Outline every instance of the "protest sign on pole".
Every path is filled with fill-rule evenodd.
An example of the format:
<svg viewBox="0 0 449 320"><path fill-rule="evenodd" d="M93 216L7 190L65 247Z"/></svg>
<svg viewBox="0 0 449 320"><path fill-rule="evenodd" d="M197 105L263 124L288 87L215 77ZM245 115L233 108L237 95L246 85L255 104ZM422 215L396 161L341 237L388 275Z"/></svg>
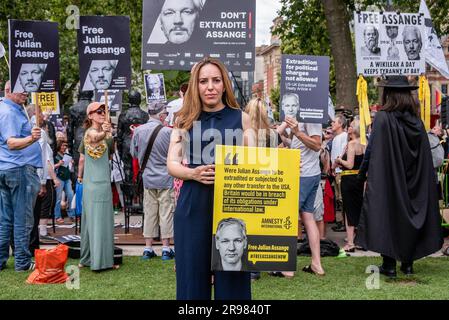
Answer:
<svg viewBox="0 0 449 320"><path fill-rule="evenodd" d="M109 111L112 112L117 112L121 110L122 106L122 98L123 94L121 90L107 90L108 94L108 101ZM105 91L103 90L96 90L95 93L94 97L94 101L98 102L105 103Z"/></svg>
<svg viewBox="0 0 449 320"><path fill-rule="evenodd" d="M328 110L329 100L328 102L329 84L329 66L330 62L329 57L323 56L282 55L281 80L281 119L283 120L286 115L297 119L297 121L305 123L326 123L329 119Z"/></svg>
<svg viewBox="0 0 449 320"><path fill-rule="evenodd" d="M60 113L59 96L58 92L40 92L38 93L32 94L32 103L39 107L42 113L44 113L54 115L59 115Z"/></svg>
<svg viewBox="0 0 449 320"><path fill-rule="evenodd" d="M146 95L146 100L148 104L152 102L166 102L166 96L164 76L161 72L157 74L144 74L145 89Z"/></svg>
<svg viewBox="0 0 449 320"><path fill-rule="evenodd" d="M357 63L357 73L366 76L397 75L418 75L425 72L425 55L423 52L423 42L425 39L424 22L425 20L423 14L415 13L379 12L363 12L354 12L356 57Z"/></svg>
<svg viewBox="0 0 449 320"><path fill-rule="evenodd" d="M254 71L255 51L255 0L230 0L226 1L218 0L143 0L142 60L142 70L190 70L194 64L203 58L208 56L216 58L222 61L230 71Z"/></svg>
<svg viewBox="0 0 449 320"><path fill-rule="evenodd" d="M104 91L105 107L105 114L106 122L110 122L109 112L108 97L108 90L106 90Z"/></svg>
<svg viewBox="0 0 449 320"><path fill-rule="evenodd" d="M10 76L11 86L13 92L53 92L59 90L59 43L58 24L53 22L18 20L9 20L9 42Z"/></svg>
<svg viewBox="0 0 449 320"><path fill-rule="evenodd" d="M216 145L214 197L214 207L212 233L212 270L225 271L296 271L298 221L299 193L299 176L300 150L269 148L262 148Z"/></svg>
<svg viewBox="0 0 449 320"><path fill-rule="evenodd" d="M103 90L113 89L120 90L129 89L131 84L130 24L129 16L80 16L80 27L78 30L78 43L80 74L80 78L82 91Z"/></svg>

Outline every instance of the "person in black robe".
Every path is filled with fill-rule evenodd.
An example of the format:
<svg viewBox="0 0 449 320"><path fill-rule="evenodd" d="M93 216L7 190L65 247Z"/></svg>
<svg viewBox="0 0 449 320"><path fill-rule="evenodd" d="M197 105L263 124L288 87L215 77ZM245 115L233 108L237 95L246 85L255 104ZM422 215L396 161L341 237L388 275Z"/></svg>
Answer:
<svg viewBox="0 0 449 320"><path fill-rule="evenodd" d="M411 93L417 86L411 86L405 76L390 76L384 83L379 85L384 87L382 109L377 113L373 126L373 132L364 161L368 169L367 183L361 215L356 238L356 244L369 250L381 253L384 262L379 269L381 273L390 277L396 277L396 261L402 262L401 271L407 275L413 274L413 261L431 254L441 249L443 243L437 191L435 187L435 177L429 143L424 126L418 115L418 105ZM362 168L358 178L364 179L366 172Z"/></svg>

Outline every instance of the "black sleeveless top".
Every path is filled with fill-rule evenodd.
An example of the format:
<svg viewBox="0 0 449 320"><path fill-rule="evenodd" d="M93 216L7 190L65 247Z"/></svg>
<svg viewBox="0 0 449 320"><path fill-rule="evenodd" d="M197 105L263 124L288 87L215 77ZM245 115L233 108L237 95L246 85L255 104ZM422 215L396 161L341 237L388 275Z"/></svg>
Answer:
<svg viewBox="0 0 449 320"><path fill-rule="evenodd" d="M364 157L364 154L360 154L362 155L355 155L354 160L354 165L352 169L349 169L351 170L359 170ZM347 160L347 152L343 155L342 160L348 161ZM344 167L342 167L342 171L343 170L350 170Z"/></svg>

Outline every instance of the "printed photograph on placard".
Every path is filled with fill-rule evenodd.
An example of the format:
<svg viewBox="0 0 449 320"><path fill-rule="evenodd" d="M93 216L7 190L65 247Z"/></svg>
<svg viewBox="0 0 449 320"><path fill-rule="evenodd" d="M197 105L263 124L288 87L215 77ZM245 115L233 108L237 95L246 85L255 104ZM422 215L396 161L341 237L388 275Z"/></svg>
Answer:
<svg viewBox="0 0 449 320"><path fill-rule="evenodd" d="M146 94L147 102L148 104L152 102L166 102L166 93L165 89L164 76L161 72L157 74L145 74L144 77Z"/></svg>
<svg viewBox="0 0 449 320"><path fill-rule="evenodd" d="M423 51L423 42L425 39L425 21L424 16L418 13L376 12L354 12L357 68L357 73L366 76L395 75L418 75L425 72L425 61Z"/></svg>

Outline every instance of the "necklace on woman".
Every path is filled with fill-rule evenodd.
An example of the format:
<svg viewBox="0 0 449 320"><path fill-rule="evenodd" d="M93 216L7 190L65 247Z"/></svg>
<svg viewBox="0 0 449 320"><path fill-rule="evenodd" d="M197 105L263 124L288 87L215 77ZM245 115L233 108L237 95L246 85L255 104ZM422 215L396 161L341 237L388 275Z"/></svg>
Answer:
<svg viewBox="0 0 449 320"><path fill-rule="evenodd" d="M84 139L84 144L87 152L89 156L96 160L100 159L103 155L107 149L107 145L104 139L101 140L98 145L95 145L95 146L91 144L88 138L88 134L86 132ZM97 129L93 128L91 128L97 131L99 131Z"/></svg>

